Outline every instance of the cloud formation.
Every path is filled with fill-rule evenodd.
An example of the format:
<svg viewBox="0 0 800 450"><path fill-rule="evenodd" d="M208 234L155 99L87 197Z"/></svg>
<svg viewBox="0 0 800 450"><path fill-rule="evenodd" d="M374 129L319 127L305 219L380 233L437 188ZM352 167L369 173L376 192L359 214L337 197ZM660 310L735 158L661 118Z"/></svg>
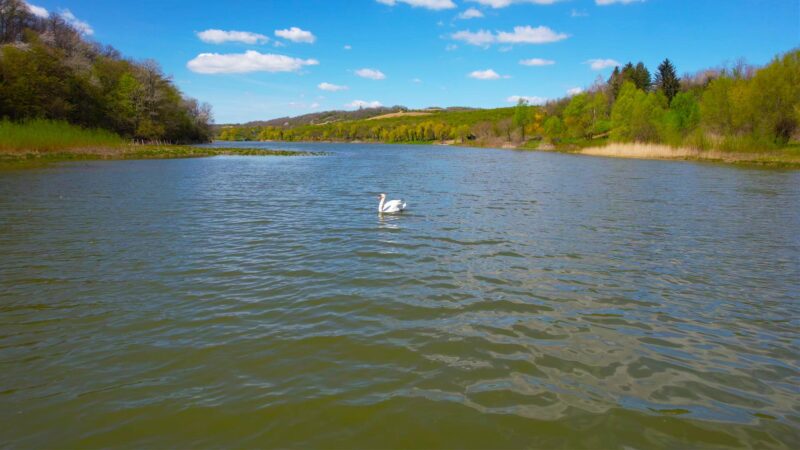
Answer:
<svg viewBox="0 0 800 450"><path fill-rule="evenodd" d="M527 104L534 105L541 105L547 102L547 98L536 96L522 96L514 95L507 98L506 101L510 103L517 103L521 100L525 101Z"/></svg>
<svg viewBox="0 0 800 450"><path fill-rule="evenodd" d="M508 76L502 76L490 68L485 70L480 70L471 72L468 76L475 79L484 80L493 80L503 78L511 78Z"/></svg>
<svg viewBox="0 0 800 450"><path fill-rule="evenodd" d="M567 90L567 94L571 96L579 94L583 92L583 88L579 87L575 87Z"/></svg>
<svg viewBox="0 0 800 450"><path fill-rule="evenodd" d="M508 7L512 4L524 4L522 3L545 5L553 4L564 0L469 0L480 4L497 9Z"/></svg>
<svg viewBox="0 0 800 450"><path fill-rule="evenodd" d="M333 83L321 82L317 87L322 90L327 91L333 92L345 90L349 89L349 86L331 84Z"/></svg>
<svg viewBox="0 0 800 450"><path fill-rule="evenodd" d="M187 68L196 73L209 74L268 72L295 72L307 66L320 64L316 59L302 59L276 54L264 54L250 50L244 53L234 54L202 53L187 63Z"/></svg>
<svg viewBox="0 0 800 450"><path fill-rule="evenodd" d="M460 19L466 20L476 18L480 18L484 17L484 14L479 10L475 8L468 8L468 9L464 11L457 16Z"/></svg>
<svg viewBox="0 0 800 450"><path fill-rule="evenodd" d="M419 7L432 10L440 10L457 8L455 4L452 0L375 0L379 3L391 6L394 6L398 3L404 3L414 7Z"/></svg>
<svg viewBox="0 0 800 450"><path fill-rule="evenodd" d="M292 27L288 29L275 30L275 35L290 41L298 43L312 43L316 41L316 37L309 31L303 30L297 27Z"/></svg>
<svg viewBox="0 0 800 450"><path fill-rule="evenodd" d="M467 31L459 31L451 35L451 38L465 42L472 45L487 47L492 44L496 43L513 44L541 44L557 42L569 38L568 34L557 32L545 26L534 27L528 26L517 26L511 31L498 31L495 33L485 30L480 30L476 32Z"/></svg>
<svg viewBox="0 0 800 450"><path fill-rule="evenodd" d="M628 4L640 2L644 2L646 0L595 0L595 3L600 6L605 6L615 4Z"/></svg>
<svg viewBox="0 0 800 450"><path fill-rule="evenodd" d="M361 100L356 100L344 105L346 107L359 109L364 108L377 108L383 106L379 101L374 101L370 102Z"/></svg>
<svg viewBox="0 0 800 450"><path fill-rule="evenodd" d="M227 31L216 29L209 29L204 31L196 33L199 39L204 42L214 44L222 44L228 42L238 42L248 44L259 44L266 43L269 39L268 37L262 34L243 31Z"/></svg>
<svg viewBox="0 0 800 450"><path fill-rule="evenodd" d="M49 13L47 9L27 2L23 1L23 3L30 13L40 18L49 18Z"/></svg>
<svg viewBox="0 0 800 450"><path fill-rule="evenodd" d="M355 71L356 75L361 76L359 77L375 80L381 80L386 78L385 74L379 70L367 68L363 68Z"/></svg>
<svg viewBox="0 0 800 450"><path fill-rule="evenodd" d="M539 58L531 58L529 59L524 59L519 61L520 65L531 66L543 66L554 65L556 61Z"/></svg>
<svg viewBox="0 0 800 450"><path fill-rule="evenodd" d="M601 70L612 67L619 66L620 63L613 59L591 59L584 62L584 63L589 65L592 70Z"/></svg>
<svg viewBox="0 0 800 450"><path fill-rule="evenodd" d="M63 19L80 33L86 36L90 36L94 34L94 30L87 22L79 20L69 9L65 9L61 11L60 15Z"/></svg>

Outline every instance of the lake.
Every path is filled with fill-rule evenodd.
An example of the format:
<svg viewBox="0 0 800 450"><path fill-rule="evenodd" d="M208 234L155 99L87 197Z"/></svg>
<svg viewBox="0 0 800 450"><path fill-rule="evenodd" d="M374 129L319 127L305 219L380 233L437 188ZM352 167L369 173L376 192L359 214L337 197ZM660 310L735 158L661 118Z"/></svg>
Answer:
<svg viewBox="0 0 800 450"><path fill-rule="evenodd" d="M800 426L800 173L697 163L613 159L546 153L434 146L244 143L232 145L324 151L326 156L246 157L65 163L37 169L0 171L0 447L109 447L524 448L689 448L728 447L799 448ZM406 199L410 209L402 215L377 215L377 195Z"/></svg>

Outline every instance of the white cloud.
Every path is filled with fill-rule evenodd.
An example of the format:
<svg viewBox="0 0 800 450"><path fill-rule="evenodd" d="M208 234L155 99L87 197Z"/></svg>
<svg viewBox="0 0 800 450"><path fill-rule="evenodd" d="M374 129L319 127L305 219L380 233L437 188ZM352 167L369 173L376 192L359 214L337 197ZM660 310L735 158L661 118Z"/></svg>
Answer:
<svg viewBox="0 0 800 450"><path fill-rule="evenodd" d="M325 82L321 82L317 87L322 90L327 91L333 92L345 90L349 89L349 86L337 85Z"/></svg>
<svg viewBox="0 0 800 450"><path fill-rule="evenodd" d="M514 95L507 98L507 102L512 103L517 103L522 100L531 105L541 105L547 102L547 98L536 96L522 96Z"/></svg>
<svg viewBox="0 0 800 450"><path fill-rule="evenodd" d="M350 45L344 45L343 49L346 50L351 50L352 48L352 46Z"/></svg>
<svg viewBox="0 0 800 450"><path fill-rule="evenodd" d="M422 80L418 78L415 78L411 80L412 82L417 83L422 83Z"/></svg>
<svg viewBox="0 0 800 450"><path fill-rule="evenodd" d="M544 26L535 27L527 26L515 26L512 32L499 31L495 34L489 31L484 30L480 30L476 32L466 31L460 31L450 35L454 40L460 40L472 45L487 47L491 44L495 43L518 44L541 44L557 42L570 37L566 34L556 32L548 27Z"/></svg>
<svg viewBox="0 0 800 450"><path fill-rule="evenodd" d="M404 3L414 7L419 7L432 10L436 10L451 9L456 7L452 0L375 0L378 2L386 5L393 6L399 3Z"/></svg>
<svg viewBox="0 0 800 450"><path fill-rule="evenodd" d="M573 8L571 11L570 16L574 18L581 17L586 17L590 14L584 10L578 10Z"/></svg>
<svg viewBox="0 0 800 450"><path fill-rule="evenodd" d="M472 78L483 80L493 80L503 78L510 78L510 76L504 75L502 76L490 68L485 70L480 70L471 72L468 76Z"/></svg>
<svg viewBox="0 0 800 450"><path fill-rule="evenodd" d="M47 9L27 2L22 3L26 6L30 13L40 18L49 18L49 13Z"/></svg>
<svg viewBox="0 0 800 450"><path fill-rule="evenodd" d="M513 32L498 32L497 37L497 42L510 43L523 43L538 44L556 42L567 38L568 34L558 33L545 26L534 27L526 26L516 26Z"/></svg>
<svg viewBox="0 0 800 450"><path fill-rule="evenodd" d="M374 101L370 102L361 100L356 100L344 105L346 107L359 109L364 108L377 108L383 105L378 101Z"/></svg>
<svg viewBox="0 0 800 450"><path fill-rule="evenodd" d="M248 44L257 44L266 43L269 39L268 37L262 34L243 31L227 31L216 29L209 29L204 31L196 33L199 39L204 42L214 44L220 44L228 42L238 42Z"/></svg>
<svg viewBox="0 0 800 450"><path fill-rule="evenodd" d="M496 9L508 7L512 4L518 4L527 3L532 4L547 5L556 3L563 0L469 0L485 6L489 6Z"/></svg>
<svg viewBox="0 0 800 450"><path fill-rule="evenodd" d="M244 53L234 54L202 53L187 63L187 67L194 72L206 74L262 72L293 72L307 66L320 64L316 59L302 59L276 54L264 54L250 50Z"/></svg>
<svg viewBox="0 0 800 450"><path fill-rule="evenodd" d="M476 32L466 31L460 31L451 35L452 39L463 41L469 44L479 46L483 46L485 47L495 42L495 37L490 31L480 30Z"/></svg>
<svg viewBox="0 0 800 450"><path fill-rule="evenodd" d="M314 102L309 105L310 110L311 109L314 109L319 108L320 104L316 102Z"/></svg>
<svg viewBox="0 0 800 450"><path fill-rule="evenodd" d="M458 45L453 44L449 44L445 46L445 50L448 51L455 51L457 48L458 50Z"/></svg>
<svg viewBox="0 0 800 450"><path fill-rule="evenodd" d="M524 59L519 61L520 65L531 66L543 66L554 65L556 61L539 58L532 58L530 59Z"/></svg>
<svg viewBox="0 0 800 450"><path fill-rule="evenodd" d="M361 77L370 79L375 80L381 80L386 78L385 74L384 74L379 70L367 68L363 68L355 71L356 75Z"/></svg>
<svg viewBox="0 0 800 450"><path fill-rule="evenodd" d="M311 43L315 42L316 38L310 31L303 30L297 27L292 27L288 29L279 30L275 30L275 35L294 42L303 43Z"/></svg>
<svg viewBox="0 0 800 450"><path fill-rule="evenodd" d="M639 2L643 2L646 0L595 0L596 5L605 6L615 4L627 4Z"/></svg>
<svg viewBox="0 0 800 450"><path fill-rule="evenodd" d="M585 60L585 64L589 64L592 70L602 70L606 68L618 66L621 64L613 59L591 59L586 61Z"/></svg>
<svg viewBox="0 0 800 450"><path fill-rule="evenodd" d="M466 20L476 18L480 18L484 17L484 14L479 10L475 8L468 8L468 9L464 11L457 16L459 17L457 18Z"/></svg>
<svg viewBox="0 0 800 450"><path fill-rule="evenodd" d="M63 19L80 33L84 35L89 36L94 34L94 30L92 28L87 22L79 20L69 9L63 9L60 14Z"/></svg>
<svg viewBox="0 0 800 450"><path fill-rule="evenodd" d="M567 94L571 96L576 95L577 95L583 92L583 88L579 87L575 87L567 90Z"/></svg>

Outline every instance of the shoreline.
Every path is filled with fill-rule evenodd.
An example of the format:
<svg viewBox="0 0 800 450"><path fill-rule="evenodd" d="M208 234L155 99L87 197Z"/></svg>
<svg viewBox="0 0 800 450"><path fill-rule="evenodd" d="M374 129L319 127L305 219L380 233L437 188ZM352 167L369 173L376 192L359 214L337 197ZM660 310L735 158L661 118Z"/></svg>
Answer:
<svg viewBox="0 0 800 450"><path fill-rule="evenodd" d="M746 165L777 168L800 169L800 146L769 151L739 152L729 152L717 150L701 150L685 147L674 147L662 144L636 143L611 143L580 148L557 147L547 144L531 147L509 143L501 145L484 145L473 142L458 143L453 141L417 142L327 141L271 141L257 141L257 142L294 143L369 144L402 145L426 145L545 152L601 157L652 160L709 162L733 165ZM0 168L38 167L52 163L69 161L114 160L170 159L209 157L226 155L235 156L310 156L323 154L319 152L252 148L218 147L200 147L188 145L128 145L119 147L78 148L53 151L0 151ZM214 141L219 142L246 142L242 141Z"/></svg>
<svg viewBox="0 0 800 450"><path fill-rule="evenodd" d="M39 167L54 163L72 161L125 160L202 158L227 155L232 156L313 156L321 153L298 151L249 148L230 148L202 147L178 145L129 145L121 147L107 147L66 149L55 151L0 151L0 168L16 168Z"/></svg>
<svg viewBox="0 0 800 450"><path fill-rule="evenodd" d="M753 165L773 167L800 169L800 148L794 149L788 148L769 151L739 152L729 152L717 150L701 150L685 147L674 147L662 144L636 143L613 143L602 146L594 146L566 152L580 155L619 158L654 160L683 161L700 161L739 165Z"/></svg>
<svg viewBox="0 0 800 450"><path fill-rule="evenodd" d="M609 143L584 147L560 147L542 143L537 147L530 147L523 144L506 143L499 145L485 145L473 142L436 141L428 142L390 142L355 140L351 141L329 140L306 140L288 141L266 140L261 142L311 144L315 143L338 144L372 144L395 145L421 145L444 146L543 152L614 158L670 161L690 161L719 163L733 165L747 165L778 168L800 169L800 146L788 147L769 151L735 152L716 150L700 150L687 147L674 147L664 144L638 143ZM248 142L246 141L229 141L222 140L214 142Z"/></svg>

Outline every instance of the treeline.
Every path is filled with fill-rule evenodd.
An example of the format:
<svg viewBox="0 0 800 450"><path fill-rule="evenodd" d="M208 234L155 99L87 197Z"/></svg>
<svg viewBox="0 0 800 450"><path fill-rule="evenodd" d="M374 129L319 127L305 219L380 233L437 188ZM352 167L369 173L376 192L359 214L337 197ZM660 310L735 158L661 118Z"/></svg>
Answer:
<svg viewBox="0 0 800 450"><path fill-rule="evenodd" d="M265 126L227 126L220 128L217 138L223 140L341 141L373 141L397 143L408 142L425 142L455 140L459 141L476 140L509 140L514 132L512 120L515 108L499 108L490 110L464 109L413 112L417 115L404 115L384 118L376 117L371 119L340 122L318 125L307 125L295 127Z"/></svg>
<svg viewBox="0 0 800 450"><path fill-rule="evenodd" d="M38 119L62 121L88 128L99 128L112 131L128 139L182 143L209 141L213 135L210 124L212 119L210 106L182 95L154 61L135 62L124 58L115 49L85 40L79 32L58 15L52 13L46 18L35 16L21 0L0 0L0 118L20 122Z"/></svg>
<svg viewBox="0 0 800 450"><path fill-rule="evenodd" d="M545 106L547 118L541 131L541 136L555 143L584 142L607 136L611 142L649 142L704 149L712 148L739 151L768 149L786 145L790 140L796 139L800 126L800 50L794 50L776 58L765 67L757 68L740 63L731 68L704 71L694 75L678 79L674 65L667 59L659 66L653 78L642 63L616 68L607 82L596 84L589 91Z"/></svg>
<svg viewBox="0 0 800 450"><path fill-rule="evenodd" d="M714 69L679 77L672 62L665 60L652 74L642 62L615 68L609 79L596 83L585 92L538 106L530 106L522 102L514 108L461 111L443 111L411 116L377 118L320 125L239 127L229 126L219 129L218 139L227 140L325 140L398 142L469 141L484 145L501 145L508 142L534 147L542 144L565 148L593 145L608 142L638 142L659 143L703 149L716 149L736 151L763 150L780 147L797 138L800 127L800 50L794 50L776 58L764 67L758 68L740 63L728 68Z"/></svg>

